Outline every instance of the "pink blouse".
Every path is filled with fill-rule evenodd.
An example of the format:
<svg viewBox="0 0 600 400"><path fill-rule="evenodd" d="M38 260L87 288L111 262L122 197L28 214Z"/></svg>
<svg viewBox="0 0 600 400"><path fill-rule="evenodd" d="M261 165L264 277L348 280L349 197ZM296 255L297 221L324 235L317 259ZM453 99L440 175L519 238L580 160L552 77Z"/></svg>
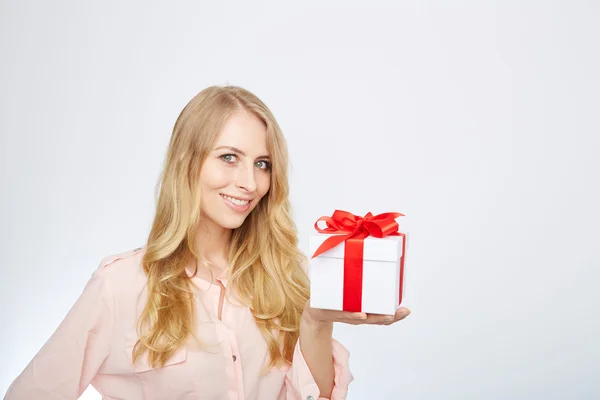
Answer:
<svg viewBox="0 0 600 400"><path fill-rule="evenodd" d="M194 276L191 281L197 286L196 301L197 335L204 347L200 348L194 343L179 349L163 368L151 368L144 356L133 365L132 360L132 349L137 340L136 324L147 299L146 278L141 265L144 248L137 249L105 258L90 279L82 294L54 333L20 375L12 383L4 400L77 399L90 384L100 392L105 400L167 399L172 400L228 399L233 400L317 400L320 392L304 359L297 342L291 366L272 369L264 375L259 374L268 361L267 345L256 325L248 307L235 303L225 295L219 319L219 299L227 284L226 276L219 276L214 284ZM349 352L333 338L334 387L331 399L346 399L348 386L353 379L348 366Z"/></svg>

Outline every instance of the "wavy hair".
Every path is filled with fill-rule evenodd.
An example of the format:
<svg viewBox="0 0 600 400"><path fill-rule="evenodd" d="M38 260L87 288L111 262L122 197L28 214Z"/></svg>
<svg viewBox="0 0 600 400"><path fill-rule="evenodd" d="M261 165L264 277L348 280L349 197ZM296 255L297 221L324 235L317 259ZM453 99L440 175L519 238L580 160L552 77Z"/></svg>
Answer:
<svg viewBox="0 0 600 400"><path fill-rule="evenodd" d="M163 366L176 350L185 344L190 337L196 337L194 315L193 292L186 265L197 260L205 261L195 247L197 232L196 227L201 218L199 177L202 165L227 119L235 113L242 111L250 112L263 121L267 129L267 145L272 161L271 184L269 190L240 226L232 232L229 248L230 275L228 289L233 288L238 300L249 307L268 346L270 360L267 368L291 361L295 344L298 340L300 319L305 304L309 297L309 282L301 264L305 256L299 251L296 227L292 218L289 199L287 146L279 125L266 105L256 96L243 88L232 86L211 86L198 93L183 109L175 124L157 189L156 211L143 258L143 266L148 282L148 298L138 322L139 338L134 347L133 362L147 351L150 366Z"/></svg>

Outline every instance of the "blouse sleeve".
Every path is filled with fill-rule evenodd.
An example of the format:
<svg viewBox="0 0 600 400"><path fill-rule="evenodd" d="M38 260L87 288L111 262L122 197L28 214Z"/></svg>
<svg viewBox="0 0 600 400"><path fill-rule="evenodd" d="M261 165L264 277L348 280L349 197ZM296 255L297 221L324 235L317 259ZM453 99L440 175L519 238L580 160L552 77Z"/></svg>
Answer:
<svg viewBox="0 0 600 400"><path fill-rule="evenodd" d="M50 338L43 346L18 377L13 381L6 394L5 400L58 399L77 399L83 393L110 352L114 323L114 300L110 293L109 283L101 267L91 277L79 298Z"/></svg>
<svg viewBox="0 0 600 400"><path fill-rule="evenodd" d="M286 376L285 382L286 400L309 400L326 399L320 396L320 391L301 352L300 345L300 341L298 341L295 348L291 367ZM343 345L334 339L332 339L332 343L334 372L334 386L330 400L345 400L347 396L348 388L353 379L353 377L349 369L349 352Z"/></svg>

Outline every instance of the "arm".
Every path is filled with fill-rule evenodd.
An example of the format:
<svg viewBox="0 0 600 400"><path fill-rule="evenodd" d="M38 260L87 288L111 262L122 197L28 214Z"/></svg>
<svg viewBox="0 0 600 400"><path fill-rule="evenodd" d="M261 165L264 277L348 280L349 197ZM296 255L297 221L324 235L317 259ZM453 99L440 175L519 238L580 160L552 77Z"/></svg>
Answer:
<svg viewBox="0 0 600 400"><path fill-rule="evenodd" d="M315 329L308 324L303 326L301 322L301 335L294 352L291 369L287 372L285 383L285 400L315 400L319 399L346 400L348 387L354 378L349 369L349 351L341 344L332 338L330 326Z"/></svg>
<svg viewBox="0 0 600 400"><path fill-rule="evenodd" d="M300 325L300 349L304 357L306 363L320 391L320 397L326 398L330 398L334 385L334 377L335 375L333 363L332 333L333 329L333 322L324 323L316 322L307 317L308 313L304 313Z"/></svg>
<svg viewBox="0 0 600 400"><path fill-rule="evenodd" d="M333 321L325 319L320 311L310 308L309 302L307 302L300 321L300 337L296 345L292 361L292 365L286 376L285 387L285 400L292 400L322 399L341 400L346 399L348 386L354 378L349 369L349 353L347 349L332 337ZM304 271L308 276L308 261L305 257L300 263Z"/></svg>
<svg viewBox="0 0 600 400"><path fill-rule="evenodd" d="M77 399L87 387L110 352L114 322L114 306L107 280L101 270L97 270L89 281L81 295L54 333L23 371L13 382L6 393L5 400L56 399Z"/></svg>

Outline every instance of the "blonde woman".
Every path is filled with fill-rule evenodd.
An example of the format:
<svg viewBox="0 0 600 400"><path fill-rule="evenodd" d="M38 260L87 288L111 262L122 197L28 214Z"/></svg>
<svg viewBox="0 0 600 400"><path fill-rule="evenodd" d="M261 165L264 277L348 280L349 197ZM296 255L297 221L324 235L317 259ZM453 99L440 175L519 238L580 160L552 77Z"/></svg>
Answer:
<svg viewBox="0 0 600 400"><path fill-rule="evenodd" d="M313 309L308 305L309 287L306 257L298 250L296 232L290 210L287 173L288 155L283 135L272 113L255 95L240 87L209 87L194 97L182 111L175 124L159 186L156 215L145 247L104 258L80 297L53 335L10 387L5 398L9 400L77 399L90 383L108 400L166 399L170 400L229 399L248 400L346 398L348 386L353 379L348 367L348 351L331 337L334 320L354 324L390 324L405 317L410 312L403 307L392 317Z"/></svg>

